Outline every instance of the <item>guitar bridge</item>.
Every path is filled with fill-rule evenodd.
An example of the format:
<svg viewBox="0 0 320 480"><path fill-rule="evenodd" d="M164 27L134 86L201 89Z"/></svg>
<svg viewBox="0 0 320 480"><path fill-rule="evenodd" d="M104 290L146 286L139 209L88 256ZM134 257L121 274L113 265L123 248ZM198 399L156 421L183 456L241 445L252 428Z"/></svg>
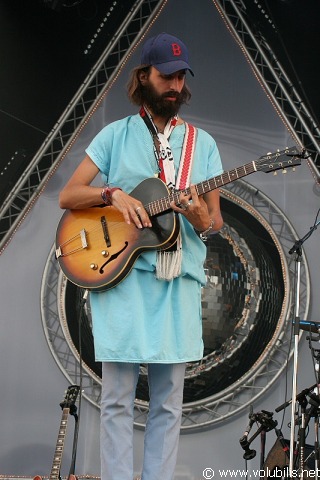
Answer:
<svg viewBox="0 0 320 480"><path fill-rule="evenodd" d="M65 242L56 249L55 254L55 255L57 259L61 257L67 256L84 249L88 248L88 246L85 229L82 229L79 233ZM80 238L81 246L70 251L65 253L62 251L63 247L67 246L69 242L70 243L72 242L79 236Z"/></svg>
<svg viewBox="0 0 320 480"><path fill-rule="evenodd" d="M85 229L82 229L80 232L80 237L82 245L82 247L83 249L88 247L88 245L86 237L86 233Z"/></svg>

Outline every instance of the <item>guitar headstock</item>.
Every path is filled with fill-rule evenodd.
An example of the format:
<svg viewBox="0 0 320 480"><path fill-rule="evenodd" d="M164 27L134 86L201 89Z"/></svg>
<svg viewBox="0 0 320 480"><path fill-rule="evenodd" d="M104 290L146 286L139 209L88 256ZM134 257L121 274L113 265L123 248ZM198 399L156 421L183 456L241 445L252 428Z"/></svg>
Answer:
<svg viewBox="0 0 320 480"><path fill-rule="evenodd" d="M64 399L60 404L60 405L62 409L66 408L70 408L74 406L80 389L80 387L76 385L70 385L65 393L65 395Z"/></svg>
<svg viewBox="0 0 320 480"><path fill-rule="evenodd" d="M293 168L296 166L301 165L301 158L305 158L304 151L300 151L295 147L291 147L283 150L272 153L268 153L267 155L261 156L258 160L254 162L256 167L257 171L262 171L266 173L279 170L283 170L285 174L287 168Z"/></svg>

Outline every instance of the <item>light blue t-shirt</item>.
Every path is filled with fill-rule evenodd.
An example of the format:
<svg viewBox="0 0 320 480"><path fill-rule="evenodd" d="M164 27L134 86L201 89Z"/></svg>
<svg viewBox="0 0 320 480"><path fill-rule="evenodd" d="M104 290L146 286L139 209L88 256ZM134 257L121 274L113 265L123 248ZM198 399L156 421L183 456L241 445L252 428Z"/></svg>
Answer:
<svg viewBox="0 0 320 480"><path fill-rule="evenodd" d="M141 182L147 178L154 177L158 172L158 167L153 147L153 143L150 133L140 115L134 115L112 123L101 130L86 150L86 152L98 167L102 174L102 178L105 183L122 188L125 192L129 193ZM202 130L198 129L196 146L193 163L191 178L191 183L196 184L221 174L223 170L218 149L215 142L209 134ZM182 215L180 220L182 239L182 245L186 240L189 249L183 250L182 269L182 275L187 274L204 283L203 263L207 252L205 246L194 231L193 227ZM175 168L177 174L184 139L185 129L184 124L175 127L170 138L170 144L174 158ZM148 269L155 269L156 251L141 254L133 268Z"/></svg>
<svg viewBox="0 0 320 480"><path fill-rule="evenodd" d="M169 281L157 280L155 276L156 251L143 252L135 262L132 271L119 285L105 292L92 292L90 297L93 322L93 329L96 359L102 361L150 362L169 363L199 360L202 356L203 345L202 338L201 287L205 282L203 264L206 257L206 247L185 217L180 216L180 225L182 240L182 259L181 276ZM98 133L85 151L101 171L103 182L118 187L130 194L134 188L147 178L152 178L159 172L151 135L140 115L133 115L109 124ZM213 138L203 130L198 129L190 183L196 184L221 174L223 170L218 149ZM177 174L185 133L185 124L175 126L169 141Z"/></svg>

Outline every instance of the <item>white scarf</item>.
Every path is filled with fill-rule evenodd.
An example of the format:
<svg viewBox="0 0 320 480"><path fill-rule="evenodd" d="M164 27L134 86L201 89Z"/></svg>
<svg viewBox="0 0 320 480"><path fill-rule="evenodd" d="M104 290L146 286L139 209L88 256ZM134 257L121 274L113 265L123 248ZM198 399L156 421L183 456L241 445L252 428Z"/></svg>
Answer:
<svg viewBox="0 0 320 480"><path fill-rule="evenodd" d="M196 130L193 126L186 124L186 130L177 179L175 175L174 157L169 143L169 139L172 132L178 121L178 116L173 117L166 125L163 133L159 133L152 120L152 118L146 107L143 107L152 125L153 133L150 128L152 136L156 136L159 143L159 147L155 146L155 153L160 170L160 177L168 187L169 191L176 188L181 189L185 188L189 186L196 134ZM181 274L182 252L182 242L181 233L179 233L176 243L176 250L164 251L157 251L156 278L163 280L170 280L177 277Z"/></svg>

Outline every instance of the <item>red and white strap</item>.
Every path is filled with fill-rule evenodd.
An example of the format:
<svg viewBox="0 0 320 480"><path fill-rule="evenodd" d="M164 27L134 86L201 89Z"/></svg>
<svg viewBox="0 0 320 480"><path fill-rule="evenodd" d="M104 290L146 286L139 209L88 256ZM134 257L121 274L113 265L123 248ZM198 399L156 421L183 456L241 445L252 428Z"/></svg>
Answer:
<svg viewBox="0 0 320 480"><path fill-rule="evenodd" d="M186 123L185 126L186 130L185 132L184 143L182 149L181 158L176 184L177 188L180 190L184 189L190 185L190 180L191 174L197 134L197 129L193 125Z"/></svg>

